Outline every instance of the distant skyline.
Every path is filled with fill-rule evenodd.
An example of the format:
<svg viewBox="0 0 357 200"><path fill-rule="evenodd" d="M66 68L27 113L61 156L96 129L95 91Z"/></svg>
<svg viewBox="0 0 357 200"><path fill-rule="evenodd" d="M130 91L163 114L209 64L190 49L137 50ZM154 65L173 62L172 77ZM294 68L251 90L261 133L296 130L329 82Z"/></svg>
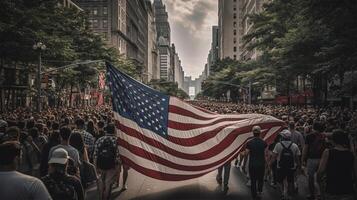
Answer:
<svg viewBox="0 0 357 200"><path fill-rule="evenodd" d="M185 72L185 76L192 76L192 78L197 78L202 72L206 63L211 44L212 32L212 26L217 25L218 23L218 0L163 0L163 2L166 6L169 17L169 20L171 28L171 39L175 46L181 60L183 68Z"/></svg>

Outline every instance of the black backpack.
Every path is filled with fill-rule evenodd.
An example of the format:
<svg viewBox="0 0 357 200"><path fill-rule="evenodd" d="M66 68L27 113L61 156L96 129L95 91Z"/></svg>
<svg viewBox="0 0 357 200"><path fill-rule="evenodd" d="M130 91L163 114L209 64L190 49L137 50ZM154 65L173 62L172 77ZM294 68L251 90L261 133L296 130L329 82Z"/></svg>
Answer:
<svg viewBox="0 0 357 200"><path fill-rule="evenodd" d="M42 180L51 196L53 200L78 200L78 196L75 189L73 185L63 180L55 180L48 175L44 177L43 176Z"/></svg>
<svg viewBox="0 0 357 200"><path fill-rule="evenodd" d="M106 137L98 148L97 154L97 158L96 163L98 168L103 170L107 170L115 168L116 163L117 143L112 144L114 143L113 142L110 137Z"/></svg>
<svg viewBox="0 0 357 200"><path fill-rule="evenodd" d="M281 153L279 162L278 164L280 168L285 169L293 169L294 167L294 155L292 149L291 151L292 141L291 144L287 147L286 148L282 142L279 143L282 145L283 149Z"/></svg>

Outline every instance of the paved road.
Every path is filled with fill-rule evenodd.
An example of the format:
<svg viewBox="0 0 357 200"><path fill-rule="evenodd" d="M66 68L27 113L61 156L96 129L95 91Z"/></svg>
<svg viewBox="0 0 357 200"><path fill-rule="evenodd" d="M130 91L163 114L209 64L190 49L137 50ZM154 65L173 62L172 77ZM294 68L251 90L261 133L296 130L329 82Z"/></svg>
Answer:
<svg viewBox="0 0 357 200"><path fill-rule="evenodd" d="M117 200L247 200L251 199L250 190L245 184L246 180L245 176L237 168L232 166L228 192L225 196L221 194L215 179L216 171L197 179L179 182L169 182L159 181L142 175L131 169L129 172L128 190L122 191L119 189L113 191L114 199ZM270 200L278 200L280 196L277 191L269 186L265 186L263 194L263 199ZM307 186L302 177L299 181L300 188L299 195L293 199L302 200L306 193ZM98 199L97 193L94 187L87 192L87 200L94 200Z"/></svg>

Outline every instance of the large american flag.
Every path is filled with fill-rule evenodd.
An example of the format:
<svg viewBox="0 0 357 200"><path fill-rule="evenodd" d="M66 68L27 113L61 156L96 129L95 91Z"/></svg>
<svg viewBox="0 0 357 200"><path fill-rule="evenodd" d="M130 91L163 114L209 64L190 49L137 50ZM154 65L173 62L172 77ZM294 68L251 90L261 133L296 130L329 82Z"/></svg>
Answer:
<svg viewBox="0 0 357 200"><path fill-rule="evenodd" d="M119 137L118 138L121 157L124 162L137 171L152 178L169 181L180 181L199 177L214 170L235 158L239 152L243 149L245 144L253 135L251 130L254 125L259 125L262 129L264 140L270 142L282 128L284 123L271 116L256 114L225 115L217 114L189 104L177 98L163 94L135 80L107 63L107 80L112 93L114 116Z"/></svg>

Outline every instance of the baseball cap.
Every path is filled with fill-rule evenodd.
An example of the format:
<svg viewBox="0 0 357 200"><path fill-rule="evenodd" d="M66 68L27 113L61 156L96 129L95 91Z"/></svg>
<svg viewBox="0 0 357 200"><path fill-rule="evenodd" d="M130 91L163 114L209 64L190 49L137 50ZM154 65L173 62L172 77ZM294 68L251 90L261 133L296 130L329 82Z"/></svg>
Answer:
<svg viewBox="0 0 357 200"><path fill-rule="evenodd" d="M261 131L261 127L259 126L253 126L252 131L254 133L260 133Z"/></svg>
<svg viewBox="0 0 357 200"><path fill-rule="evenodd" d="M52 153L52 155L49 161L47 162L50 164L55 164L53 163L60 164L66 164L69 158L68 153L65 149L61 148L57 148L59 149L55 149Z"/></svg>
<svg viewBox="0 0 357 200"><path fill-rule="evenodd" d="M0 120L0 128L4 128L8 126L8 123L5 121L4 120Z"/></svg>
<svg viewBox="0 0 357 200"><path fill-rule="evenodd" d="M291 137L291 132L287 129L286 129L282 131L281 130L280 134L283 138L288 139L292 138Z"/></svg>

